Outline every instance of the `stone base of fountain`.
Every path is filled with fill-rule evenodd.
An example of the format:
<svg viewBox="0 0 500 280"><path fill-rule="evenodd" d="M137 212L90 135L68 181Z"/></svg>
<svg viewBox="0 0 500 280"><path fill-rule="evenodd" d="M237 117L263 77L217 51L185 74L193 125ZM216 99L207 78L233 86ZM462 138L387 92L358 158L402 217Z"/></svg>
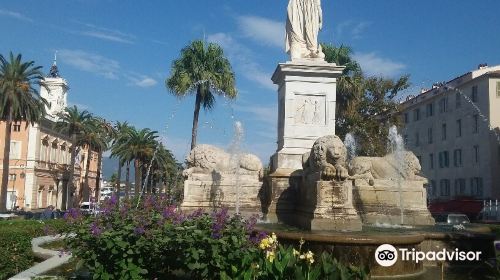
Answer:
<svg viewBox="0 0 500 280"><path fill-rule="evenodd" d="M235 212L237 197L237 192L235 185L236 180L239 180L240 188L239 201L239 210L246 215L261 214L261 203L258 195L261 190L263 183L257 179L254 175L239 175L238 179L235 174L221 174L215 171L210 174L190 174L189 179L184 182L184 199L180 209L187 211L199 209L208 210L223 208L228 208L231 212Z"/></svg>
<svg viewBox="0 0 500 280"><path fill-rule="evenodd" d="M352 186L352 182L348 180L342 182L328 181L321 181L319 172L308 175L304 180L299 189L296 211L295 225L303 229L312 230L358 231L362 229L361 219L353 205Z"/></svg>
<svg viewBox="0 0 500 280"><path fill-rule="evenodd" d="M353 196L354 206L361 218L364 224L389 224L394 225L398 224L409 225L434 225L434 220L427 208L426 199L427 195L423 180L406 180L399 183L393 180L382 180L376 179L373 186L369 185L367 181L358 179L353 181ZM403 218L401 218L401 208L400 203L403 203ZM401 189L399 188L398 184L402 184Z"/></svg>

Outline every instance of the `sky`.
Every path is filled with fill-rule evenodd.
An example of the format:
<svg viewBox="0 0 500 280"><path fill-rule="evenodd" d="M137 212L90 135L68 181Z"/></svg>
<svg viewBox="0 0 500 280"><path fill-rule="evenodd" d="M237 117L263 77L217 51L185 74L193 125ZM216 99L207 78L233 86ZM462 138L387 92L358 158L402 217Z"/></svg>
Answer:
<svg viewBox="0 0 500 280"><path fill-rule="evenodd" d="M276 149L277 103L277 89L270 79L278 63L286 62L288 58L284 51L284 26L288 0L154 0L149 1L113 0L22 0L14 1L0 0L0 54L21 53L25 60L32 60L47 73L57 50L57 63L60 73L68 82L70 89L68 96L69 103L112 121L127 121L139 128L147 127L159 131L168 148L172 150L178 160L183 161L189 149L194 103L194 97L178 99L171 95L165 85L173 60L179 57L180 50L194 40L204 39L222 46L234 69L239 96L234 102L219 98L213 112L201 112L198 142L228 147L232 139L234 121L241 121L246 130L242 150L259 155L265 165ZM435 82L448 80L474 69L481 63L487 63L491 66L500 64L500 0L461 1L451 0L426 0L412 1L390 0L377 1L355 0L323 0L324 26L319 38L322 42L347 45L353 49L353 55L366 74L395 78L409 73L412 86L405 94L417 93L421 88L428 88Z"/></svg>

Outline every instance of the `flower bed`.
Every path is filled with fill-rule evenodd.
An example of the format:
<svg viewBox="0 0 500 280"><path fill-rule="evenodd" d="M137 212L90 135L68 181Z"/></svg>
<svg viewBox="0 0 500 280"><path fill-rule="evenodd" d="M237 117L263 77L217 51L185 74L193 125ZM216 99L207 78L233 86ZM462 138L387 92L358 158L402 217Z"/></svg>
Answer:
<svg viewBox="0 0 500 280"><path fill-rule="evenodd" d="M75 256L81 259L93 274L94 279L173 279L177 278L202 279L363 279L367 277L366 271L353 267L346 267L338 263L328 255L323 255L318 258L310 252L302 252L302 243L296 248L280 246L275 235L268 236L254 231L255 218L244 220L238 216L229 216L226 208L212 213L197 211L190 213L183 213L174 206L168 204L165 198L150 196L143 199L138 205L129 201L120 202L115 198L106 201L101 214L95 217L84 217L75 209L67 214L66 219L69 225L68 232L77 234L67 239L69 248Z"/></svg>

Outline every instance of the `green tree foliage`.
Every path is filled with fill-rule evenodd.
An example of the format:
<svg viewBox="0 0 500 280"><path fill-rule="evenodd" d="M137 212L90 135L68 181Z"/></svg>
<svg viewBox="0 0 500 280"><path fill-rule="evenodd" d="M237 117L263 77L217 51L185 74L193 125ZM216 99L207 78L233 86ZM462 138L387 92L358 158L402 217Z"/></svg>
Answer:
<svg viewBox="0 0 500 280"><path fill-rule="evenodd" d="M81 111L77 106L68 107L62 112L58 114L58 121L55 123L54 128L61 133L68 135L71 139L71 158L67 176L65 182L66 186L63 186L62 197L62 208L63 210L67 209L73 205L73 202L77 202L81 199L79 198L75 201L71 201L70 194L75 190L74 183L74 178L76 158L77 153L80 149L81 139L85 132L91 130L92 122L92 114L86 110Z"/></svg>
<svg viewBox="0 0 500 280"><path fill-rule="evenodd" d="M330 45L323 44L323 48L328 62L333 62L346 67L342 75L338 80L336 123L336 133L341 139L345 139L345 135L350 132L354 134L359 145L358 155L380 156L385 155L387 151L386 145L389 127L393 125L400 126L398 115L400 109L396 98L399 93L410 86L408 75L403 76L395 79L382 77L366 77L357 63L352 58L352 52L350 48L345 46L337 47Z"/></svg>
<svg viewBox="0 0 500 280"><path fill-rule="evenodd" d="M43 78L41 70L42 66L35 66L35 61L23 62L21 54L14 56L11 52L8 61L4 56L0 55L0 120L5 121L5 130L3 159L2 164L3 166L0 195L0 212L6 211L8 181L10 153L10 143L11 139L12 123L18 121L26 121L32 124L42 119L46 113L45 108L48 104L46 100L39 96L38 92L34 85L38 86Z"/></svg>
<svg viewBox="0 0 500 280"><path fill-rule="evenodd" d="M221 47L213 43L207 43L199 40L193 42L181 51L181 57L173 62L170 76L166 81L166 85L172 94L178 97L184 97L190 94L196 94L192 131L191 150L196 146L197 131L200 107L202 106L206 110L212 110L215 104L215 95L223 96L230 99L234 99L237 95L235 84L235 76L229 61L225 56Z"/></svg>

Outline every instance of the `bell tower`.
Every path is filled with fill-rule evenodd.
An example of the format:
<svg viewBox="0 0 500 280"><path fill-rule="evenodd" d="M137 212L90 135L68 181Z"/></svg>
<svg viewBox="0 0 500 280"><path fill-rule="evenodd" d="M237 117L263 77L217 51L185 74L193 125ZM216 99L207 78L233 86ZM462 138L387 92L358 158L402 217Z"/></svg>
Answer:
<svg viewBox="0 0 500 280"><path fill-rule="evenodd" d="M42 82L42 85L40 89L40 96L47 100L49 105L46 109L47 114L47 118L53 121L57 121L58 119L57 114L63 111L67 106L67 93L69 88L65 79L64 79L59 75L59 71L57 65L57 51L54 57L54 61L50 69L49 73Z"/></svg>

